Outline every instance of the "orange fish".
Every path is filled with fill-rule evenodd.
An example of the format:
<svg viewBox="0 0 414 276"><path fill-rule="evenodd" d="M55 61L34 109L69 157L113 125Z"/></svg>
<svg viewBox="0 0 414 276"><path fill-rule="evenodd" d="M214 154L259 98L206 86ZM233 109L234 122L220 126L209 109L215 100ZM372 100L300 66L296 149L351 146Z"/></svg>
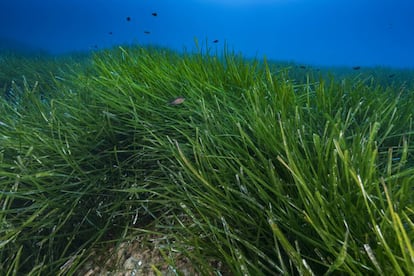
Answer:
<svg viewBox="0 0 414 276"><path fill-rule="evenodd" d="M185 98L183 97L178 97L176 98L169 103L171 105L177 105L182 104L185 100Z"/></svg>

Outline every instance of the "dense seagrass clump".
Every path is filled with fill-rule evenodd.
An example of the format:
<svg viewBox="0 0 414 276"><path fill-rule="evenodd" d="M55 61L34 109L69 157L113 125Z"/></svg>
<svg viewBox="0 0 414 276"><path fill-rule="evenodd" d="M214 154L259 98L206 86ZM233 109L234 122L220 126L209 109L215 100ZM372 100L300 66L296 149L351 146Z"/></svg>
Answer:
<svg viewBox="0 0 414 276"><path fill-rule="evenodd" d="M106 271L120 271L116 250L127 241L140 240L126 255L149 246L158 252L157 258L137 260L137 266L145 265L155 274L176 271L206 274L250 275L291 274L297 275L352 274L406 275L414 271L414 200L413 196L414 168L413 114L414 108L413 72L374 68L357 71L329 68L318 71L270 61L251 61L227 50L220 55L205 52L180 54L166 49L134 46L96 52L93 56L26 58L10 55L1 56L0 64L0 270L6 274L52 275L79 273L96 260L104 264Z"/></svg>

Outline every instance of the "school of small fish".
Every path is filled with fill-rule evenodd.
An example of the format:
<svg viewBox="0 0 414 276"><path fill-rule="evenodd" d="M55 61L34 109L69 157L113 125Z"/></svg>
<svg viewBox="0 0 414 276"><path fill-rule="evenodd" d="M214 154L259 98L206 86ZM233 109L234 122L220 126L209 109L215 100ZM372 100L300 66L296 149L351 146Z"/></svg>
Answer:
<svg viewBox="0 0 414 276"><path fill-rule="evenodd" d="M126 16L125 18L127 22L131 22L132 21L132 17L130 16ZM152 34L151 33L151 31L147 30L145 30L142 32L146 35ZM157 17L158 15L158 13L156 12L152 12L151 14L153 17ZM216 44L217 43L219 43L219 40L218 39L214 39L212 42ZM108 31L108 35L112 35L111 36L115 33L112 31ZM93 48L98 49L98 46L96 45L93 46L95 47Z"/></svg>

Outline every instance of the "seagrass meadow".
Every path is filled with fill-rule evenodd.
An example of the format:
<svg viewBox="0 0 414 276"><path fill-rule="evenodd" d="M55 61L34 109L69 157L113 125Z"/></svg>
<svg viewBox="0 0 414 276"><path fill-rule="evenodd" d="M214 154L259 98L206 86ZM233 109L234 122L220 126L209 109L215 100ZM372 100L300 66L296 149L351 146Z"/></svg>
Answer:
<svg viewBox="0 0 414 276"><path fill-rule="evenodd" d="M414 101L414 71L380 68L343 69L306 67L261 60L249 60L225 48L222 53L212 53L206 46L193 53L179 53L156 47L126 46L84 55L57 57L28 57L4 53L0 59L0 268L1 275L81 275L87 265L99 258L102 267L121 243L135 240L158 251L159 261L138 259L126 275L133 275L146 264L148 275L409 275L414 271L414 136L413 123ZM120 268L116 262L107 266L105 271L114 273Z"/></svg>

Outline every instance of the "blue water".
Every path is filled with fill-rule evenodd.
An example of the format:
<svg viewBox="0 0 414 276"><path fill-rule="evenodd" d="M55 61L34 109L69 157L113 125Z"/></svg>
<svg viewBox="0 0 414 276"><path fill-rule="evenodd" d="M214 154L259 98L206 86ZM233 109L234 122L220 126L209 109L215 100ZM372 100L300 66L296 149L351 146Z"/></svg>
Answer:
<svg viewBox="0 0 414 276"><path fill-rule="evenodd" d="M261 58L265 55L270 59L316 65L375 66L379 65L400 68L414 68L414 0L65 0L0 0L0 49L11 48L22 50L40 49L53 54L101 49L125 43L155 44L178 50L194 50L194 37L202 43L207 41L212 50L221 50L226 41L229 48L241 53L245 56Z"/></svg>

